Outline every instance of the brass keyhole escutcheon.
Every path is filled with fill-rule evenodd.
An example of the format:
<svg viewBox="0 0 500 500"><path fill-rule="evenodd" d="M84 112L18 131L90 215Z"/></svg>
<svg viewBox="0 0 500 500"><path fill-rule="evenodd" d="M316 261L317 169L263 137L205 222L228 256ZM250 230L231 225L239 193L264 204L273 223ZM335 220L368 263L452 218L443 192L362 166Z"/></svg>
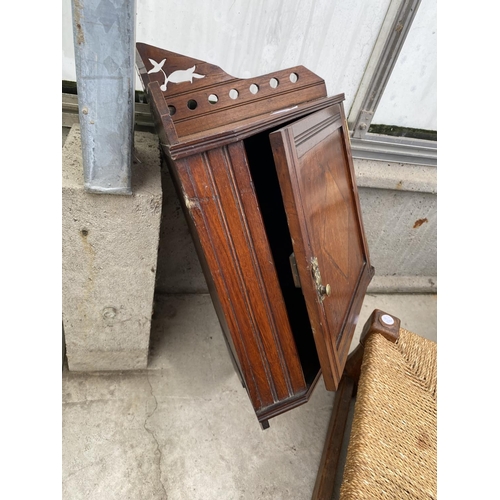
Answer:
<svg viewBox="0 0 500 500"><path fill-rule="evenodd" d="M315 282L317 292L322 302L326 297L331 295L331 288L330 284L323 285L321 281L321 274L319 268L318 261L316 257L311 258L311 269L313 278Z"/></svg>

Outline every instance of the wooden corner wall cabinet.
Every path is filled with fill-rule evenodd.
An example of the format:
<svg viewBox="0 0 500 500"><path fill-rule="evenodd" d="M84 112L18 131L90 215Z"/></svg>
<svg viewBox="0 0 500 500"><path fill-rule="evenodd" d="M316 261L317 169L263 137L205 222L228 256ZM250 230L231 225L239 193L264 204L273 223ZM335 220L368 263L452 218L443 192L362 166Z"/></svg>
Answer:
<svg viewBox="0 0 500 500"><path fill-rule="evenodd" d="M250 79L236 79L214 65L138 42L137 46L137 67L150 103L161 145L185 212L230 353L259 421L265 429L268 419L307 402L322 372L327 390L335 391L340 381L366 289L373 273L362 222L342 95L327 97L324 80L301 66Z"/></svg>

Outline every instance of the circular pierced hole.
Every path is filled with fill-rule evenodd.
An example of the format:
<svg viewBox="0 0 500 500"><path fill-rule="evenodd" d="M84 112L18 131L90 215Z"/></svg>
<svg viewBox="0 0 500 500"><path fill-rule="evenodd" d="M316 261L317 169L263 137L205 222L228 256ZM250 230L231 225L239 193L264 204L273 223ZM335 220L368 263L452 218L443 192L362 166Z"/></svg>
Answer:
<svg viewBox="0 0 500 500"><path fill-rule="evenodd" d="M218 102L218 96L214 94L210 94L208 97L208 100L210 104L214 104Z"/></svg>
<svg viewBox="0 0 500 500"><path fill-rule="evenodd" d="M271 78L269 83L272 88L277 88L279 84L279 83L278 79L274 78Z"/></svg>
<svg viewBox="0 0 500 500"><path fill-rule="evenodd" d="M299 78L297 73L291 73L289 78L292 83L296 83L298 81L298 77Z"/></svg>
<svg viewBox="0 0 500 500"><path fill-rule="evenodd" d="M252 94L256 94L259 90L259 86L256 84L251 84L249 88L249 89Z"/></svg>
<svg viewBox="0 0 500 500"><path fill-rule="evenodd" d="M176 112L176 110L175 106L171 105L168 105L169 113L172 117Z"/></svg>
<svg viewBox="0 0 500 500"><path fill-rule="evenodd" d="M192 110L196 109L197 107L197 101L193 99L189 99L187 103L187 107Z"/></svg>
<svg viewBox="0 0 500 500"><path fill-rule="evenodd" d="M231 89L229 93L229 97L232 99L237 99L239 95L239 92L235 89Z"/></svg>

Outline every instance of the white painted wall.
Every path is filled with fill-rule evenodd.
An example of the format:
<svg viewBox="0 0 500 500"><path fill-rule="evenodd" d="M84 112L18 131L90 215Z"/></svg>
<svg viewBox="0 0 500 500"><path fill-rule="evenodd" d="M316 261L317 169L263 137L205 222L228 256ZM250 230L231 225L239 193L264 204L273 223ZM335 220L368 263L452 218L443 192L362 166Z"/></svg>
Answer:
<svg viewBox="0 0 500 500"><path fill-rule="evenodd" d="M62 0L62 80L76 81L75 55L74 52L72 24L71 0Z"/></svg>
<svg viewBox="0 0 500 500"><path fill-rule="evenodd" d="M366 65L381 27L390 0L167 0L137 0L136 40L210 62L235 77L248 78L301 64L325 79L329 95L346 93L345 107L349 112ZM373 122L436 130L436 0L423 0ZM74 52L72 33L71 0L63 0L63 38L62 79L75 81ZM120 5L123 0L109 0ZM138 77L135 86L141 88Z"/></svg>
<svg viewBox="0 0 500 500"><path fill-rule="evenodd" d="M422 0L384 93L371 123L417 128L437 131L437 7L436 0Z"/></svg>

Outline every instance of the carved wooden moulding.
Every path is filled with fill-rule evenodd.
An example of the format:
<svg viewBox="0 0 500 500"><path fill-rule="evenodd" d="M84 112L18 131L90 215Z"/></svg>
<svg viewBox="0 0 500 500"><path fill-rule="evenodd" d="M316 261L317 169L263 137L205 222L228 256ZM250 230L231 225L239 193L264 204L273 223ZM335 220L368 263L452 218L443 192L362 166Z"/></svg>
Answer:
<svg viewBox="0 0 500 500"><path fill-rule="evenodd" d="M373 273L363 228L343 104L344 95L327 97L324 80L301 66L250 79L238 79L205 62L139 43L137 62L139 72L150 102L162 148L185 211L230 353L259 420L265 428L268 419L306 402L322 372L327 390L336 390L341 377L365 292Z"/></svg>

